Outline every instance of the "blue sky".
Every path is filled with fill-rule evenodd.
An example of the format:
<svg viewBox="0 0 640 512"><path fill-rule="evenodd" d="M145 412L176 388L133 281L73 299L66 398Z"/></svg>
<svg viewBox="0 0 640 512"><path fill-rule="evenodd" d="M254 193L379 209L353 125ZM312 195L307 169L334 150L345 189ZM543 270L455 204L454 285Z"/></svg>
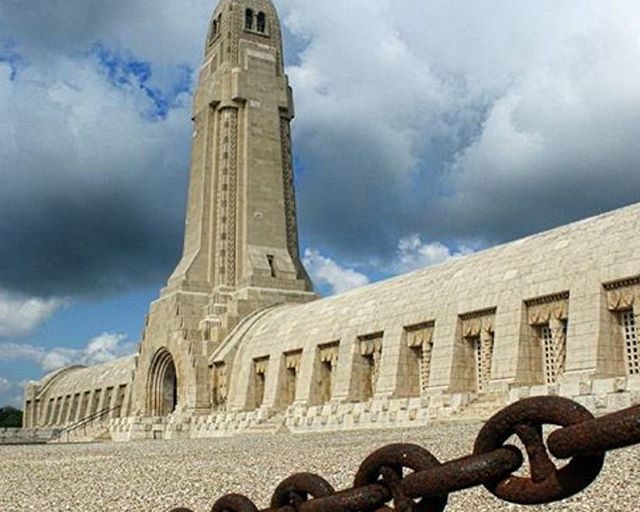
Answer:
<svg viewBox="0 0 640 512"><path fill-rule="evenodd" d="M636 0L458 1L434 0L276 0L285 32L287 67L295 95L294 149L302 254L319 291L326 295L433 264L581 218L640 201L640 6ZM216 4L211 0L155 1L152 9L142 0L5 1L0 4L0 313L0 403L19 404L22 384L62 365L99 363L135 351L148 307L180 256L190 150L190 104L210 15Z"/></svg>

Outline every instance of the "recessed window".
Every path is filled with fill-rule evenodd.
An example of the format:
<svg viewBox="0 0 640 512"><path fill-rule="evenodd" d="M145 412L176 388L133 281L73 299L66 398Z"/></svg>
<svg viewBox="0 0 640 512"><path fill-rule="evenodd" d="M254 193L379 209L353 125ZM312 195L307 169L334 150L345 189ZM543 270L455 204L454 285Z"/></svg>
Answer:
<svg viewBox="0 0 640 512"><path fill-rule="evenodd" d="M275 278L276 277L275 258L273 255L267 255L267 259L270 269L270 271L271 277Z"/></svg>
<svg viewBox="0 0 640 512"><path fill-rule="evenodd" d="M250 30L254 29L253 28L254 13L252 9L246 9L245 14L245 28Z"/></svg>
<svg viewBox="0 0 640 512"><path fill-rule="evenodd" d="M257 17L257 31L261 33L265 33L266 31L266 16L264 12L260 12Z"/></svg>

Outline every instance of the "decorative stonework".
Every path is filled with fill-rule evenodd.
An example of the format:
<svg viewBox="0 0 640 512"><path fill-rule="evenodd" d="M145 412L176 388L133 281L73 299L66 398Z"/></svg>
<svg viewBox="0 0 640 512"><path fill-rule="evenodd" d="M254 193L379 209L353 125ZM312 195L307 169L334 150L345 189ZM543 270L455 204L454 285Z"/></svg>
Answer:
<svg viewBox="0 0 640 512"><path fill-rule="evenodd" d="M527 316L529 325L535 329L542 349L544 380L546 384L556 384L564 372L566 363L566 342L568 326L569 304L569 292L562 293L546 296L525 301L527 308Z"/></svg>
<svg viewBox="0 0 640 512"><path fill-rule="evenodd" d="M289 352L284 355L284 365L285 373L283 381L283 386L284 402L285 406L291 405L294 401L296 392L298 376L300 372L300 367L302 355L302 350Z"/></svg>
<svg viewBox="0 0 640 512"><path fill-rule="evenodd" d="M280 120L280 132L282 151L283 184L285 205L286 230L288 251L297 266L298 278L302 277L304 274L300 260L298 234L296 214L296 204L293 172L290 122L289 118L281 115Z"/></svg>
<svg viewBox="0 0 640 512"><path fill-rule="evenodd" d="M418 389L422 392L426 391L428 387L431 368L431 362L433 347L433 339L434 321L422 324L405 328L406 334L407 344L409 348L415 351L418 358L418 374L419 384Z"/></svg>
<svg viewBox="0 0 640 512"><path fill-rule="evenodd" d="M608 306L611 311L622 311L632 309L637 300L640 304L640 276L608 283L603 285L607 293L607 300Z"/></svg>
<svg viewBox="0 0 640 512"><path fill-rule="evenodd" d="M494 307L489 309L467 313L460 316L462 336L467 343L471 343L474 354L475 364L476 387L478 392L485 392L491 376L491 372L494 346L494 329L496 310Z"/></svg>
<svg viewBox="0 0 640 512"><path fill-rule="evenodd" d="M528 321L531 326L541 326L549 323L552 318L559 320L565 320L568 318L569 302L569 292L562 293L533 299L525 301L527 307Z"/></svg>
<svg viewBox="0 0 640 512"><path fill-rule="evenodd" d="M217 232L217 250L219 276L218 285L235 286L236 282L236 244L237 222L237 189L238 113L237 108L223 108L219 113L220 118L218 162L218 179Z"/></svg>
<svg viewBox="0 0 640 512"><path fill-rule="evenodd" d="M369 374L366 378L370 379L368 384L365 388L369 391L364 395L375 396L379 376L381 355L382 355L383 333L376 333L357 338L359 342L360 355L366 360L369 367Z"/></svg>

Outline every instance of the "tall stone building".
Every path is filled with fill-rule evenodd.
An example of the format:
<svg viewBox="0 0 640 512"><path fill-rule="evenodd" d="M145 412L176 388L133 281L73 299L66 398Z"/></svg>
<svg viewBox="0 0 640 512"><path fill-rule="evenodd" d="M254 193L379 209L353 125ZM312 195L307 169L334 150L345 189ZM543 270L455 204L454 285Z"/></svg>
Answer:
<svg viewBox="0 0 640 512"><path fill-rule="evenodd" d="M193 109L193 147L183 256L157 301L152 302L138 355L100 366L65 368L27 386L25 401L26 427L83 426L82 432L120 440L181 436L208 437L255 429L300 431L419 424L434 418L487 415L504 404L525 396L550 393L570 396L598 412L640 401L640 343L636 328L640 314L640 204L341 295L318 300L299 257L291 149L290 123L294 115L292 96L284 70L281 33L276 11L270 0L222 0L212 16Z"/></svg>

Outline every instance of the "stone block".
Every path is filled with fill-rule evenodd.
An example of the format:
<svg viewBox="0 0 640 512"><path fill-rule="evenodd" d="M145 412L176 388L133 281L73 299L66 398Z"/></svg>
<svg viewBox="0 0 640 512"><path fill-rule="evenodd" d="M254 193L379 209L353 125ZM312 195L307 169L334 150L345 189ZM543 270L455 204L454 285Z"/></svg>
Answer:
<svg viewBox="0 0 640 512"><path fill-rule="evenodd" d="M548 396L549 394L548 390L549 391L548 387L545 383L544 385L538 385L532 386L529 388L529 392L530 396Z"/></svg>
<svg viewBox="0 0 640 512"><path fill-rule="evenodd" d="M613 393L615 389L615 378L609 378L607 379L597 379L592 382L592 393L595 395L603 395L609 393Z"/></svg>

